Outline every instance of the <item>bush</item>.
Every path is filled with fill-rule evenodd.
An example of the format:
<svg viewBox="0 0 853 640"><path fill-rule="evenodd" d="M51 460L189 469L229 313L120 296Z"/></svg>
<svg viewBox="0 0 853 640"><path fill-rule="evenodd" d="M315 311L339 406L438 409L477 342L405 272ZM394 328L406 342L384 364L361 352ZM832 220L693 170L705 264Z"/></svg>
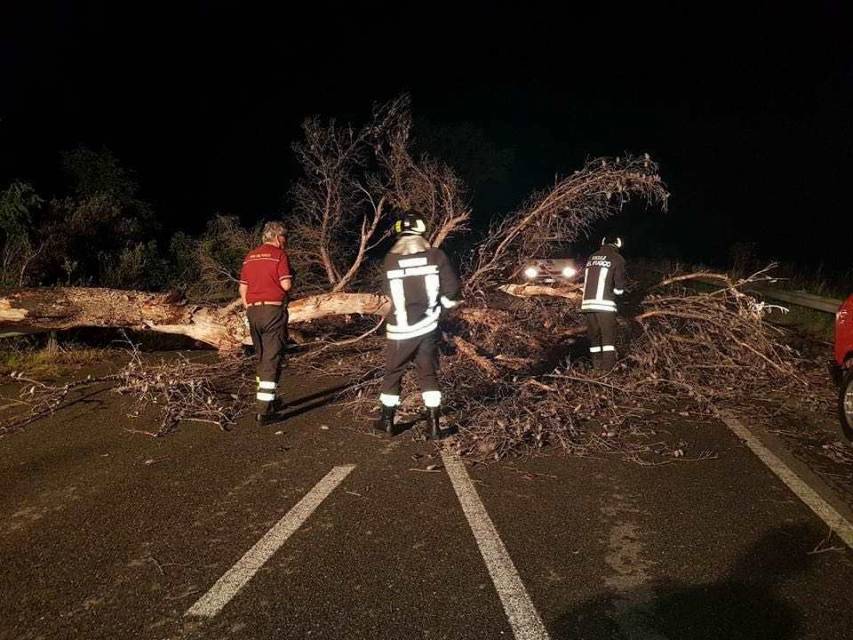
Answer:
<svg viewBox="0 0 853 640"><path fill-rule="evenodd" d="M0 286L8 287L15 286L25 286L28 281L29 272L34 259L38 256L40 249L33 240L33 212L44 203L30 184L16 181L0 194L0 247Z"/></svg>
<svg viewBox="0 0 853 640"><path fill-rule="evenodd" d="M218 214L208 222L207 228L200 238L194 239L180 232L173 236L170 246L170 261L173 269L172 286L185 291L188 298L196 302L221 302L236 298L240 271L245 254L257 244L260 233L258 228L249 230L241 226L237 217Z"/></svg>

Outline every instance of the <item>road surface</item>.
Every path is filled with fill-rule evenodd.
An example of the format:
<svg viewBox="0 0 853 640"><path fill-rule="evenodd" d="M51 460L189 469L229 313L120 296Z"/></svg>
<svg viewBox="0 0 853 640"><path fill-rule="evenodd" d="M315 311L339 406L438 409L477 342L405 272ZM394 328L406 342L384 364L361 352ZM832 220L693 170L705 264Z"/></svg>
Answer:
<svg viewBox="0 0 853 640"><path fill-rule="evenodd" d="M716 460L645 467L614 457L584 459L551 455L472 468L405 434L389 440L342 416L334 406L297 413L283 424L260 428L247 421L228 433L191 423L167 438L155 439L129 433L122 398L104 392L0 441L0 639L106 638L446 638L683 639L706 638L849 638L853 627L853 551L731 430L720 422L681 422L666 436L687 441L691 452L716 451ZM310 380L291 388L291 398L311 394Z"/></svg>

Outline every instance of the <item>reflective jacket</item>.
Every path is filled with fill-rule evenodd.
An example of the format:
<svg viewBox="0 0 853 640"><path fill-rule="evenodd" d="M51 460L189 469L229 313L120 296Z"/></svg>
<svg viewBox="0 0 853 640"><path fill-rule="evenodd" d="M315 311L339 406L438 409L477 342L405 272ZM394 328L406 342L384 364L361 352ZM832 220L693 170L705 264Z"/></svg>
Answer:
<svg viewBox="0 0 853 640"><path fill-rule="evenodd" d="M591 312L617 312L617 306L616 299L623 294L625 283L625 260L614 245L608 244L603 246L593 255L587 261L584 273L584 286L581 310Z"/></svg>
<svg viewBox="0 0 853 640"><path fill-rule="evenodd" d="M383 276L385 292L393 304L386 326L386 334L389 339L401 340L424 335L436 329L442 308L450 308L457 305L460 287L458 279L444 252L436 248L432 248L426 240L419 236L402 236L395 244L383 262Z"/></svg>

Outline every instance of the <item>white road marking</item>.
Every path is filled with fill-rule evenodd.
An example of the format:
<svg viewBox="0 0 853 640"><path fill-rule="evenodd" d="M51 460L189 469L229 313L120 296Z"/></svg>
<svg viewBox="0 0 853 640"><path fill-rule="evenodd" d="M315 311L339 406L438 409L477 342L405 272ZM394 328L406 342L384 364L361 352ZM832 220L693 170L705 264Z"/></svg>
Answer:
<svg viewBox="0 0 853 640"><path fill-rule="evenodd" d="M548 640L549 636L535 608L499 535L476 491L463 464L455 454L442 450L444 464L501 601L516 639L521 640Z"/></svg>
<svg viewBox="0 0 853 640"><path fill-rule="evenodd" d="M821 497L807 484L802 480L781 460L764 445L741 423L733 415L725 414L722 417L723 421L737 436L741 438L759 459L772 471L848 545L848 547L853 548L853 525L848 521L833 507Z"/></svg>
<svg viewBox="0 0 853 640"><path fill-rule="evenodd" d="M255 574L260 568L308 518L331 492L342 482L355 467L355 465L336 466L324 477L230 569L215 583L213 587L188 610L185 615L211 618L219 612Z"/></svg>

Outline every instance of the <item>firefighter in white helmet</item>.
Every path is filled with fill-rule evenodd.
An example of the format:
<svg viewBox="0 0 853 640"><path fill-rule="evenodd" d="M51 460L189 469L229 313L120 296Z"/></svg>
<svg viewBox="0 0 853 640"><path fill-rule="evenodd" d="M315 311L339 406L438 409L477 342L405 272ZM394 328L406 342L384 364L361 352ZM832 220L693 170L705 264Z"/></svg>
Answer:
<svg viewBox="0 0 853 640"><path fill-rule="evenodd" d="M615 366L617 359L615 344L617 303L618 298L624 293L625 283L625 260L619 252L623 245L622 237L608 236L603 238L601 248L588 259L584 273L584 284L581 310L584 314L587 326L590 351L594 368L598 370L610 370Z"/></svg>
<svg viewBox="0 0 853 640"><path fill-rule="evenodd" d="M408 363L414 362L424 404L428 410L429 437L436 440L441 437L440 420L441 393L437 378L438 352L438 321L442 310L456 306L459 301L460 283L443 250L432 247L425 237L426 226L422 216L409 212L401 215L394 227L397 238L382 266L385 293L391 301L391 310L387 317L386 332L387 338L385 372L380 395L382 415L377 427L393 436L395 411L400 402L401 381Z"/></svg>

